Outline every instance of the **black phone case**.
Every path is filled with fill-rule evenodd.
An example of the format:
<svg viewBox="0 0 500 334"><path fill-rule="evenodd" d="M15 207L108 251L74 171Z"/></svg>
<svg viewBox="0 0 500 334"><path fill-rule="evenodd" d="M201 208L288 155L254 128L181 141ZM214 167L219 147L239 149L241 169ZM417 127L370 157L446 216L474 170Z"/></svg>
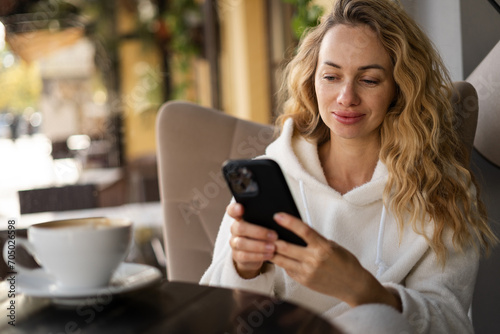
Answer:
<svg viewBox="0 0 500 334"><path fill-rule="evenodd" d="M244 213L243 217L245 221L266 227L276 231L280 239L302 246L306 246L304 240L289 230L284 228L276 223L273 218L274 214L278 212L285 212L301 219L301 217L288 186L285 178L278 164L274 161L270 159L258 159L254 160L228 160L223 164L222 171L225 179L236 201L244 206Z"/></svg>

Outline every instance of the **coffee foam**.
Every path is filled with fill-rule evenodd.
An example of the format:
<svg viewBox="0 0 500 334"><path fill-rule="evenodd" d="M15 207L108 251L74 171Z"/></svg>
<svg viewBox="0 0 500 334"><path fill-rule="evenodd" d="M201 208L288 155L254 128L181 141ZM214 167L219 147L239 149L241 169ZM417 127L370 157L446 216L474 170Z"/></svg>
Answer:
<svg viewBox="0 0 500 334"><path fill-rule="evenodd" d="M124 219L117 219L101 217L92 217L90 218L68 219L66 220L52 221L36 224L32 227L47 229L76 228L82 228L105 229L129 226L130 222Z"/></svg>

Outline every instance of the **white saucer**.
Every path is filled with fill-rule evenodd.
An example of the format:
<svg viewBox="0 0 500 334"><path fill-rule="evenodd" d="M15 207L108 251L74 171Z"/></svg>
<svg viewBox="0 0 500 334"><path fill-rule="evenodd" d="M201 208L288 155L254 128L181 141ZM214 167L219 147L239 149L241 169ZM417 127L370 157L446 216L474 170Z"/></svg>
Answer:
<svg viewBox="0 0 500 334"><path fill-rule="evenodd" d="M101 287L82 290L83 289L60 289L53 280L50 279L43 271L43 269L37 269L33 270L33 274L40 274L36 279L19 274L17 278L16 287L20 293L29 296L37 297L62 299L66 298L70 299L81 298L94 298L127 292L142 288L160 279L162 276L161 272L156 268L148 265L133 263L122 263L115 272L108 286Z"/></svg>

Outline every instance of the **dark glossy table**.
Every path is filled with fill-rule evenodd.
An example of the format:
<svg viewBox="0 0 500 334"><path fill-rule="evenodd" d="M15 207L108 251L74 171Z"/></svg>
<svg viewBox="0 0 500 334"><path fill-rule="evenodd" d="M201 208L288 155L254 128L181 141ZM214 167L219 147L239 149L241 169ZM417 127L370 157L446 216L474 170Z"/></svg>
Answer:
<svg viewBox="0 0 500 334"><path fill-rule="evenodd" d="M81 334L88 333L124 334L131 333L199 333L205 334L218 333L252 334L263 333L302 333L306 334L323 333L339 333L327 321L307 310L290 303L260 295L242 291L202 286L187 283L169 282L163 280L136 291L115 295L98 296L95 300L82 300L80 304L69 306L56 305L47 299L18 295L16 298L18 305L16 327L7 324L8 318L1 319L0 332L5 334L14 333L44 334L77 333Z"/></svg>

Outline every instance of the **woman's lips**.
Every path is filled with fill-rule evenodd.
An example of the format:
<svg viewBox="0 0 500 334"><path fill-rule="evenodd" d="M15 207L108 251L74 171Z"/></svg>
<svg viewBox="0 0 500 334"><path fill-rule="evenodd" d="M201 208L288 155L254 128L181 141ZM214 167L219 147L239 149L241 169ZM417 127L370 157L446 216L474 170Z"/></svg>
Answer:
<svg viewBox="0 0 500 334"><path fill-rule="evenodd" d="M364 118L365 114L356 112L335 111L331 113L337 121L343 124L347 125L351 125L361 121Z"/></svg>

